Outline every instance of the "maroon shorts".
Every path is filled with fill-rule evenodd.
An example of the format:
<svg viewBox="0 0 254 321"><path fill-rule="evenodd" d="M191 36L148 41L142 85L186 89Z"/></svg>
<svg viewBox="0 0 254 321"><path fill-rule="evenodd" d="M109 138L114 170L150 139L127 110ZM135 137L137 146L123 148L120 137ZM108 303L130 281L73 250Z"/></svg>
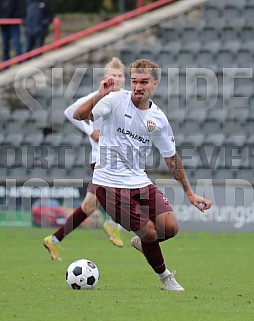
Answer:
<svg viewBox="0 0 254 321"><path fill-rule="evenodd" d="M97 184L89 183L87 191L96 194L97 198L104 209L112 218L116 222L129 231L137 231L150 220L154 222L157 215L165 212L172 211L172 208L167 199L157 187L151 184L143 188L130 189L122 188L116 188L98 185Z"/></svg>

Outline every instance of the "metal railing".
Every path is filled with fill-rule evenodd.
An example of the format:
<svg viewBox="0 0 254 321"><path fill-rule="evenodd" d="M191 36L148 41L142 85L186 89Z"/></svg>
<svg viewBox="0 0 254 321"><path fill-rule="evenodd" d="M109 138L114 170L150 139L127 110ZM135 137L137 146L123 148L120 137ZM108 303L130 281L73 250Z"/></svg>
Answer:
<svg viewBox="0 0 254 321"><path fill-rule="evenodd" d="M139 0L138 3L137 8L133 10L107 20L96 25L63 38L60 38L60 21L58 18L54 18L54 25L55 39L52 43L48 44L7 60L0 63L0 70L6 69L11 66L25 61L29 59L33 58L51 50L56 49L71 43L94 33L105 30L107 28L119 25L124 21L129 20L142 14L153 10L175 1L176 0L159 0L151 3L147 5L143 5L143 1ZM11 23L18 24L22 23L21 19L13 19ZM2 21L11 20L9 19L0 19L0 25Z"/></svg>

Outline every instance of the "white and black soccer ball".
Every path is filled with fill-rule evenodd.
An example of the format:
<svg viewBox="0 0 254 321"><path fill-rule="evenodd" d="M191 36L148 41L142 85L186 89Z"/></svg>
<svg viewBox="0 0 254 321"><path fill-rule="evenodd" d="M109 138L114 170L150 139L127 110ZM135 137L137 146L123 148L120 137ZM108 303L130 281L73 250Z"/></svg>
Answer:
<svg viewBox="0 0 254 321"><path fill-rule="evenodd" d="M93 289L97 286L99 279L99 271L95 263L90 260L86 259L79 259L70 264L66 272L66 280L68 284L72 289L77 290L88 290Z"/></svg>

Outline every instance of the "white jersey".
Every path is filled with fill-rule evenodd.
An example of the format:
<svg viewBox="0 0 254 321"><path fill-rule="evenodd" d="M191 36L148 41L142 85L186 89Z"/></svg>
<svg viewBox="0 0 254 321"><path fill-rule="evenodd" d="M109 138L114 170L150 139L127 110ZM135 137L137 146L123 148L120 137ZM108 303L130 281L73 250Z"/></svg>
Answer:
<svg viewBox="0 0 254 321"><path fill-rule="evenodd" d="M77 100L75 103L71 105L67 108L66 109L64 113L70 122L80 130L89 136L89 139L92 149L90 160L91 164L96 162L96 157L98 150L98 146L99 148L98 142L95 142L90 136L96 128L100 130L101 126L101 120L99 120L95 122L89 121L89 124L84 121L80 121L73 118L73 114L74 112L79 106L90 98L94 96L98 91L92 93Z"/></svg>
<svg viewBox="0 0 254 321"><path fill-rule="evenodd" d="M141 110L135 107L131 100L131 92L127 91L122 91L111 93L98 102L92 111L95 122L98 118L102 118L102 125L100 135L99 148L92 182L96 184L113 187L126 188L130 189L137 188L142 188L152 183L145 172L145 167L146 159L150 152L153 143L157 147L163 157L172 157L175 153L175 143L172 130L164 113L152 102L150 108L146 110Z"/></svg>

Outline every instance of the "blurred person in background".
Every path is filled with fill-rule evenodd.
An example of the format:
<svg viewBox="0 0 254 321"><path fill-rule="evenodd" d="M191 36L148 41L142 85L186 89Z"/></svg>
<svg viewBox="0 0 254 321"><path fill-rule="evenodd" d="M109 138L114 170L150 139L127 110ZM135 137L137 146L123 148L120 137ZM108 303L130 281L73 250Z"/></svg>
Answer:
<svg viewBox="0 0 254 321"><path fill-rule="evenodd" d="M59 260L59 243L70 233L92 214L94 213L98 206L98 201L94 193L88 192L87 193L80 207L76 208L68 218L65 224L64 224L54 233L44 238L44 246L49 252L52 260ZM94 122L90 121L89 123L79 121L73 118L73 115L77 108L83 104L89 99L96 95L99 92L97 91L81 98L71 105L65 110L65 115L70 122L80 130L89 136L92 149L90 164L93 169L94 167L98 151L101 122ZM125 67L119 58L113 57L111 61L106 64L104 68L104 78L111 76L114 78L115 82L113 91L120 91L124 84L125 80ZM123 247L123 242L121 238L119 230L120 226L111 219L104 221L103 228L108 236L110 241L117 247Z"/></svg>
<svg viewBox="0 0 254 321"><path fill-rule="evenodd" d="M11 59L11 45L15 52L16 56L22 54L22 47L20 39L20 24L1 24L2 46L3 51L2 58L3 61ZM13 18L19 18L23 19L25 14L26 0L0 0L0 18L6 18L4 19Z"/></svg>
<svg viewBox="0 0 254 321"><path fill-rule="evenodd" d="M45 39L48 34L50 25L54 17L54 14L52 6L49 0L28 0L24 21L25 32L26 40L25 52L27 52L40 47L44 45Z"/></svg>

